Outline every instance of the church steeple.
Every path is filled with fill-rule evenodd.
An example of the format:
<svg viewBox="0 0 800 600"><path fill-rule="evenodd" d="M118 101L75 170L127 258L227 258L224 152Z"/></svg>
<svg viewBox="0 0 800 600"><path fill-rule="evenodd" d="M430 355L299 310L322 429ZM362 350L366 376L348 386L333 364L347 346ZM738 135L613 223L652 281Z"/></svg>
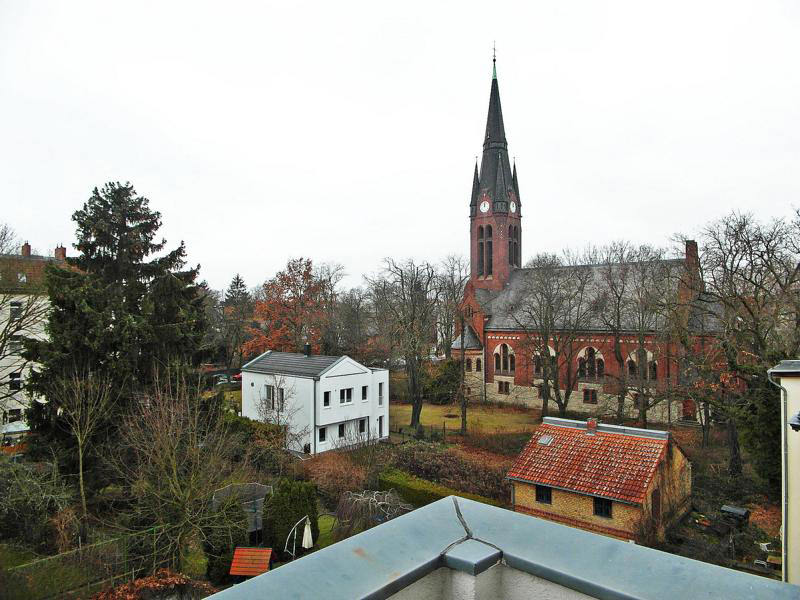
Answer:
<svg viewBox="0 0 800 600"><path fill-rule="evenodd" d="M489 104L480 173L480 181L483 182L482 188L488 195L494 212L507 212L509 203L509 192L514 190L511 184L513 180L508 155L508 147L506 138L497 76L495 59L493 59L493 75L491 86Z"/></svg>
<svg viewBox="0 0 800 600"><path fill-rule="evenodd" d="M489 103L480 169L474 171L470 209L471 279L475 287L496 290L501 290L509 278L512 270L521 264L521 221L519 211L519 193L516 170L509 158L496 69L496 60L493 56L493 68Z"/></svg>

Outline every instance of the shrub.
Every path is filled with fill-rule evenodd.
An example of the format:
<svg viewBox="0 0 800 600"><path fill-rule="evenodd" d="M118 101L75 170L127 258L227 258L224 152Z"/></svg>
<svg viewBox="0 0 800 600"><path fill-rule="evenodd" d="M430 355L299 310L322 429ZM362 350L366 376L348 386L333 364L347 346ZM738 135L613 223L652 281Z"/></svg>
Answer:
<svg viewBox="0 0 800 600"><path fill-rule="evenodd" d="M206 576L216 586L227 582L235 548L246 545L248 541L247 528L247 517L240 503L234 501L220 508L218 517L213 518L213 525L209 525L203 532L204 537L203 548L207 558Z"/></svg>
<svg viewBox="0 0 800 600"><path fill-rule="evenodd" d="M273 493L264 504L263 521L263 530L264 544L272 548L279 556L283 555L284 547L291 530L298 521L307 514L311 522L312 536L315 542L319 536L318 514L316 492L316 486L312 483L284 479L278 481ZM296 550L298 555L302 552L301 543L304 529L298 527Z"/></svg>
<svg viewBox="0 0 800 600"><path fill-rule="evenodd" d="M306 476L317 485L318 490L326 505L330 507L337 506L342 494L347 491L359 491L364 489L367 476L367 470L364 466L355 464L347 452L328 451L318 455L303 463Z"/></svg>
<svg viewBox="0 0 800 600"><path fill-rule="evenodd" d="M470 434L463 439L463 443L468 446L506 456L517 457L531 438L531 432L521 432L519 433Z"/></svg>
<svg viewBox="0 0 800 600"><path fill-rule="evenodd" d="M185 575L165 569L159 569L155 574L148 577L141 578L109 590L102 591L94 595L91 600L151 600L172 598L193 599L203 598L217 591L206 583L193 581Z"/></svg>
<svg viewBox="0 0 800 600"><path fill-rule="evenodd" d="M434 404L449 404L453 402L456 396L461 380L461 362L451 359L431 367L431 375L426 384L424 392L425 396L429 403Z"/></svg>
<svg viewBox="0 0 800 600"><path fill-rule="evenodd" d="M396 469L390 469L381 474L379 479L380 489L385 490L393 489L408 502L418 507L426 505L445 497L453 495L496 506L503 506L503 504L493 499L452 489L412 475Z"/></svg>
<svg viewBox="0 0 800 600"><path fill-rule="evenodd" d="M423 442L415 442L402 445L397 451L395 465L420 478L471 494L493 498L502 503L506 503L508 496L508 485L505 479L506 469L502 466L497 466L478 461L466 460L441 445Z"/></svg>

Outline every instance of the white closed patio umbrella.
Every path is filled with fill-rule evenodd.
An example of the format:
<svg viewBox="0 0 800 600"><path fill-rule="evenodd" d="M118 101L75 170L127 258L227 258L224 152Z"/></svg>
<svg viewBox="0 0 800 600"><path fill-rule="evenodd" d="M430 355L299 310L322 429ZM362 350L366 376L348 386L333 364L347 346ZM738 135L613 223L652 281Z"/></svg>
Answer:
<svg viewBox="0 0 800 600"><path fill-rule="evenodd" d="M303 537L302 544L303 549L310 549L313 545L313 540L310 522L310 520L307 516Z"/></svg>

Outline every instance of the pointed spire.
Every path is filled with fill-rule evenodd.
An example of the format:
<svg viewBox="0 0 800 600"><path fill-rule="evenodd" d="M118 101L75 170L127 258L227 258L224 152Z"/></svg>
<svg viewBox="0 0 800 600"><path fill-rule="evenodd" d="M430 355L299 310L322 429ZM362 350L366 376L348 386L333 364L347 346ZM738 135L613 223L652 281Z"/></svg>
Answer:
<svg viewBox="0 0 800 600"><path fill-rule="evenodd" d="M471 202L471 206L477 205L477 200L479 193L480 189L480 185L478 168L477 157L476 158L472 189Z"/></svg>
<svg viewBox="0 0 800 600"><path fill-rule="evenodd" d="M508 198L502 153L498 152L497 155L497 166L494 199L494 210L497 212L502 212L507 210L507 204Z"/></svg>
<svg viewBox="0 0 800 600"><path fill-rule="evenodd" d="M519 192L517 175L516 162L514 157L512 178L514 190L518 204L519 202Z"/></svg>
<svg viewBox="0 0 800 600"><path fill-rule="evenodd" d="M496 46L493 41L493 80L497 80L496 63Z"/></svg>

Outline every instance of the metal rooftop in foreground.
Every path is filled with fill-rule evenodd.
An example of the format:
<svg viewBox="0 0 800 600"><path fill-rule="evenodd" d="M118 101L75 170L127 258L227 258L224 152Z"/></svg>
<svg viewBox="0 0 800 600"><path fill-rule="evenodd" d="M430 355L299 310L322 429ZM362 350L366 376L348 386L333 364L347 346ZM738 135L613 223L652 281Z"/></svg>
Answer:
<svg viewBox="0 0 800 600"><path fill-rule="evenodd" d="M461 599L468 600L548 598L569 599L601 598L605 600L696 599L750 600L762 597L777 600L800 598L800 587L669 554L454 496L450 496L212 596L217 600L265 600L275 598L316 599Z"/></svg>

